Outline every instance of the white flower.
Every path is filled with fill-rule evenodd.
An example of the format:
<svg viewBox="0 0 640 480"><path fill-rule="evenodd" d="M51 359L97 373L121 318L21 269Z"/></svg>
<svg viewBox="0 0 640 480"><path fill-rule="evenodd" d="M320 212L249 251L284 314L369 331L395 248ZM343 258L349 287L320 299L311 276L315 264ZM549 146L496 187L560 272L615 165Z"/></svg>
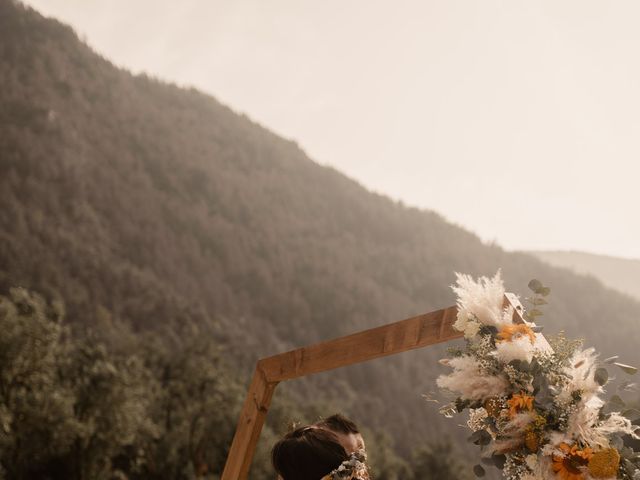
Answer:
<svg viewBox="0 0 640 480"><path fill-rule="evenodd" d="M538 456L535 454L530 454L525 458L525 462L527 466L530 470L535 471L536 468L538 464Z"/></svg>
<svg viewBox="0 0 640 480"><path fill-rule="evenodd" d="M453 325L453 328L459 331L464 331L469 320L468 312L462 310L458 310L456 321Z"/></svg>
<svg viewBox="0 0 640 480"><path fill-rule="evenodd" d="M597 355L592 347L588 349L579 351L574 354L570 361L570 365L564 370L570 380L564 386L557 399L561 402L569 401L573 392L581 390L583 399L588 399L597 394L603 391L602 387L596 382L594 377L595 376Z"/></svg>
<svg viewBox="0 0 640 480"><path fill-rule="evenodd" d="M472 339L477 335L480 330L481 326L478 322L474 321L469 321L466 325L465 329L464 330L464 337L468 339Z"/></svg>
<svg viewBox="0 0 640 480"><path fill-rule="evenodd" d="M504 427L503 430L510 436L520 438L522 434L526 429L535 419L536 415L532 412L524 412L516 414Z"/></svg>
<svg viewBox="0 0 640 480"><path fill-rule="evenodd" d="M514 360L520 360L528 362L531 362L535 352L534 347L528 337L524 336L515 339L511 341L506 341L497 343L495 352L494 353L497 359L504 363L508 363Z"/></svg>
<svg viewBox="0 0 640 480"><path fill-rule="evenodd" d="M467 424L472 431L476 431L481 430L486 428L485 420L486 420L488 416L488 412L483 408L479 408L477 409L470 409L469 418Z"/></svg>
<svg viewBox="0 0 640 480"><path fill-rule="evenodd" d="M633 438L639 439L636 433L639 427L633 425L630 420L625 417L618 412L612 412L609 417L598 424L590 431L586 431L583 435L583 440L593 447L609 448L609 439L615 434L622 435L629 435Z"/></svg>
<svg viewBox="0 0 640 480"><path fill-rule="evenodd" d="M505 319L503 305L505 292L500 270L493 278L481 277L476 282L471 276L462 274L456 272L456 285L451 287L458 297L458 315L456 328L460 331L464 331L467 322L472 318L476 320L482 325L488 325L500 328L506 322L511 323L510 318Z"/></svg>
<svg viewBox="0 0 640 480"><path fill-rule="evenodd" d="M440 376L437 380L437 385L441 388L447 389L460 395L462 398L472 400L482 400L494 396L500 396L504 394L509 387L509 383L504 376L491 376L484 374L478 361L471 356L465 355L466 356L456 357L449 360L449 364L454 370L451 374Z"/></svg>

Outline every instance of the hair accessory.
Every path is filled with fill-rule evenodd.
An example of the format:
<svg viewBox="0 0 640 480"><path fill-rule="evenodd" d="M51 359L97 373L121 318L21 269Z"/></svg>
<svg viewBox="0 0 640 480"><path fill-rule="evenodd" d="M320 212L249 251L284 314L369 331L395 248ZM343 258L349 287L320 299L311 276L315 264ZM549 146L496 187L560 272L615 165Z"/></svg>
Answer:
<svg viewBox="0 0 640 480"><path fill-rule="evenodd" d="M324 476L321 480L365 480L369 479L368 470L365 463L367 458L365 450L361 449L352 453L349 458L341 463L339 467L338 467L328 474Z"/></svg>

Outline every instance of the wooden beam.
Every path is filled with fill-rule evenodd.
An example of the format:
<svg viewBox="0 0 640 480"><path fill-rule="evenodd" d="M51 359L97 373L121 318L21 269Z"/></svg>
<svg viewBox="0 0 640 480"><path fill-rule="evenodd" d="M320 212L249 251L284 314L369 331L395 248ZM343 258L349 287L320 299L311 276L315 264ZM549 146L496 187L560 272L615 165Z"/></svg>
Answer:
<svg viewBox="0 0 640 480"><path fill-rule="evenodd" d="M462 333L454 330L452 326L456 319L457 308L453 306L448 308L425 314L332 340L301 348L263 359L258 362L259 367L264 370L266 376L269 381L282 381L367 361L382 357L447 341L462 337Z"/></svg>
<svg viewBox="0 0 640 480"><path fill-rule="evenodd" d="M222 475L220 480L233 480L246 479L251 465L256 445L260 435L277 382L268 382L263 371L257 366L240 414L236 430Z"/></svg>

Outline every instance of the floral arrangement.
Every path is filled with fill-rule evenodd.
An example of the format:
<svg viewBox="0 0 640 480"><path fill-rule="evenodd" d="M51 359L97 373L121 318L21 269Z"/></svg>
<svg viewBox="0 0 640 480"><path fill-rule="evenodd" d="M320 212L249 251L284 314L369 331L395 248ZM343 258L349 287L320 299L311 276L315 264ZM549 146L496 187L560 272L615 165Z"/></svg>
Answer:
<svg viewBox="0 0 640 480"><path fill-rule="evenodd" d="M324 476L321 480L369 480L368 470L366 464L366 451L362 449L353 452L348 459L341 463L339 467L338 467L328 474Z"/></svg>
<svg viewBox="0 0 640 480"><path fill-rule="evenodd" d="M604 387L609 381L607 364L633 375L637 371L634 367L617 362L617 356L601 361L593 348L583 349L580 341L570 341L561 334L548 342L535 322L550 290L535 279L528 284L534 294L526 300L533 306L527 313L517 299L508 301L499 271L494 278L481 277L477 282L469 276L457 274L457 284L452 287L458 298L458 316L453 328L464 333L466 348L450 350L451 358L440 361L454 371L437 379L438 386L456 398L439 411L449 418L458 412L469 411L468 426L473 433L468 440L482 448L482 463L497 466L509 480L640 480L640 455L624 443L624 439L639 438L636 433L639 428L632 423L640 412L626 408L617 394L607 402L603 401ZM484 476L486 470L479 464L473 468L477 476ZM623 388L632 385L625 381Z"/></svg>

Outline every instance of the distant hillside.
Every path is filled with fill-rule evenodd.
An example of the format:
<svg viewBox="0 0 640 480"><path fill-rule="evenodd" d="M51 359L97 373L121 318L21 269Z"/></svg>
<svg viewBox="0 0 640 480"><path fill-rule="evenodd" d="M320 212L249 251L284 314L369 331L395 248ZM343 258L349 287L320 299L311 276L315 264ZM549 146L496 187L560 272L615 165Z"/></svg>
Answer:
<svg viewBox="0 0 640 480"><path fill-rule="evenodd" d="M551 265L566 268L579 274L592 276L596 278L608 287L620 291L640 300L640 260L623 258L572 251L536 251L528 252Z"/></svg>
<svg viewBox="0 0 640 480"><path fill-rule="evenodd" d="M296 143L283 139L205 94L118 69L81 42L70 28L9 0L0 0L0 279L0 291L19 284L66 302L68 317L78 332L105 324L122 325L180 347L180 332L194 324L211 326L211 341L222 346L241 379L249 379L252 364L262 356L451 305L455 300L449 288L456 271L489 275L502 267L509 289L525 293L528 280L537 276L552 288L551 304L545 319L547 333L564 330L597 345L605 355L619 354L630 362L638 361L640 303L602 287L598 281L552 267L527 254L507 252L446 221L437 213L407 207L372 193L338 171L314 163ZM441 438L445 433L463 437L465 432L440 419L435 407L419 395L434 388L442 347L381 360L280 387L304 403L320 402L345 411L367 426L388 432L405 455L419 441Z"/></svg>

